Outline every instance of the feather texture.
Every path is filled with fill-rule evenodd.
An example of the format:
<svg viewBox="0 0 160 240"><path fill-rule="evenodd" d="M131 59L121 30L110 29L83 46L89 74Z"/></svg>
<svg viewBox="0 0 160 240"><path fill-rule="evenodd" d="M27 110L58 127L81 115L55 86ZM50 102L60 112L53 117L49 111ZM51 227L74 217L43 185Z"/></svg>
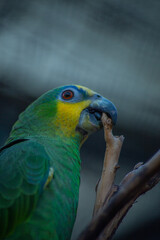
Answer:
<svg viewBox="0 0 160 240"><path fill-rule="evenodd" d="M43 146L38 143L34 141L26 140L28 141L16 142L11 145L1 149L0 156L0 222L2 231L0 231L0 239L2 239L14 231L17 225L22 222L26 220L34 210L38 200L41 186L42 182L47 179L47 174L49 167L49 158L45 151Z"/></svg>

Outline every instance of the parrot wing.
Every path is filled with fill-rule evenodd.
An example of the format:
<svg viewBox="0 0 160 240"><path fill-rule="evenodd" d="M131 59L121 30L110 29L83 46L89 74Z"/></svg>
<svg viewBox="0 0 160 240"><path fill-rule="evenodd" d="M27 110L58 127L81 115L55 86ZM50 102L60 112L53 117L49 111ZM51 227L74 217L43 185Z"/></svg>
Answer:
<svg viewBox="0 0 160 240"><path fill-rule="evenodd" d="M19 224L25 221L31 215L37 204L40 195L48 178L49 170L49 162L50 160L43 146L33 140L21 139L10 143L0 149L0 230L0 239L2 239L15 230L15 227Z"/></svg>

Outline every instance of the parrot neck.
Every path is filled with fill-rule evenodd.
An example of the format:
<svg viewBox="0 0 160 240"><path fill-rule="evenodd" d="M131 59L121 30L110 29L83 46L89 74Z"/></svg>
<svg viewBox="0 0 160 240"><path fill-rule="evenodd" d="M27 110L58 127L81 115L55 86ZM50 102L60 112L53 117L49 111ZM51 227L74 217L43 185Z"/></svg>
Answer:
<svg viewBox="0 0 160 240"><path fill-rule="evenodd" d="M37 124L32 121L24 122L20 122L22 121L18 120L13 127L9 137L6 143L9 143L15 140L20 139L43 138L41 139L65 139L66 142L73 141L71 142L75 142L75 143L79 148L79 150L87 138L89 136L85 135L84 135L77 131L75 131L75 134L70 136L70 135L67 136L57 129L54 129L53 126L48 126L37 123Z"/></svg>
<svg viewBox="0 0 160 240"><path fill-rule="evenodd" d="M15 124L14 124L8 140L7 139L7 143L8 143L14 140L27 138L31 138L37 136L37 137L50 138L58 138L58 136L69 140L72 139L79 147L79 149L87 138L87 136L80 132L76 130L76 126L73 125L75 124L70 123L70 125L65 124L57 125L56 127L56 119L57 121L56 112L57 105L52 101L48 101L47 99L47 95L46 94L46 99L44 102L43 96L38 99L33 103L29 105L27 109L19 115L19 118Z"/></svg>

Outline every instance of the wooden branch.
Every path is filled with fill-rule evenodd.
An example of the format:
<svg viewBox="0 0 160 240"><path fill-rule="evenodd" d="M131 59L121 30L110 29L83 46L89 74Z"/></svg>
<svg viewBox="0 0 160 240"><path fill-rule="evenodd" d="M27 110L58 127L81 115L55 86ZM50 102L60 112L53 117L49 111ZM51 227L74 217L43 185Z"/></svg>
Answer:
<svg viewBox="0 0 160 240"><path fill-rule="evenodd" d="M149 168L149 166L147 166L147 163L144 165L142 170L138 172L138 168L142 167L142 163L138 163L134 168L134 170L127 174L122 181L118 187L116 193L117 191L117 198L119 198L119 192L122 191L126 191L126 194L130 195L129 200L126 200L126 203L122 202L124 205L116 214L113 219L109 223L105 229L100 235L101 236L97 238L100 240L106 240L111 239L111 238L117 229L123 218L124 218L128 211L132 206L137 198L141 195L154 187L160 180L160 166L159 169L159 173L150 178L146 176L146 183L144 180L144 185L142 181L142 186L137 184L138 178L142 179L141 178L141 176L145 171L145 167ZM159 166L160 162L160 151L152 157L156 157L157 163ZM151 166L152 164L154 165L155 163L152 158L149 162L151 161ZM136 192L132 192L131 188L133 187L135 191ZM111 202L112 200L112 196L110 196Z"/></svg>
<svg viewBox="0 0 160 240"><path fill-rule="evenodd" d="M94 217L92 221L88 227L84 230L78 239L81 240L88 240L92 239L105 240L111 239L112 236L115 231L123 218L126 214L129 209L137 198L139 196L149 190L157 184L160 180L160 150L147 162L143 165L142 163L138 163L131 172L126 175L122 181L119 186L114 185L114 181L119 154L122 146L123 141L124 137L114 137L112 134L112 127L111 123L104 114L102 119L104 127L105 135L105 139L107 142L107 147L105 155L104 164L101 178L97 187L97 193L95 206L94 211Z"/></svg>
<svg viewBox="0 0 160 240"><path fill-rule="evenodd" d="M96 216L99 210L99 209L103 207L104 201L107 202L108 199L109 201L109 195L112 194L113 186L115 178L116 171L118 167L118 161L120 153L124 138L123 136L117 137L113 136L112 131L112 124L111 119L106 116L106 114L102 114L102 121L104 128L104 137L106 142L107 142L106 146L106 150L104 160L102 174L96 190L97 191L95 204L93 216Z"/></svg>

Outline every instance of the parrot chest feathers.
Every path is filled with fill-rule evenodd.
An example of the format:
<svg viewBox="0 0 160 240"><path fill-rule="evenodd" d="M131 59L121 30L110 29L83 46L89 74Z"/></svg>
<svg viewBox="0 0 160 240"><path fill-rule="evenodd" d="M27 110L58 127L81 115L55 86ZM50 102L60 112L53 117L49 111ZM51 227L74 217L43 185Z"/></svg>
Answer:
<svg viewBox="0 0 160 240"><path fill-rule="evenodd" d="M4 239L7 235L7 240L18 239L20 235L22 240L27 235L29 239L35 240L35 235L45 236L41 239L63 239L64 233L68 240L69 239L75 219L78 201L78 197L80 177L80 162L78 145L71 141L67 143L58 139L53 141L49 139L38 138L36 139L28 139L11 143L2 149L0 156L0 160L3 159L1 163L0 188L0 221L3 231L0 231L0 239Z"/></svg>
<svg viewBox="0 0 160 240"><path fill-rule="evenodd" d="M26 229L26 225L38 232L46 232L47 227L49 235L44 238L49 239L50 234L55 240L57 235L59 239L63 239L66 235L66 239L70 239L70 237L75 219L77 210L79 193L80 175L80 158L78 145L73 141L60 141L60 139L54 140L46 140L46 141L38 139L39 143L44 145L46 152L50 159L49 164L50 165L49 170L48 177L45 184L42 192L37 206L30 220L27 224L24 224ZM34 225L31 227L29 226Z"/></svg>

